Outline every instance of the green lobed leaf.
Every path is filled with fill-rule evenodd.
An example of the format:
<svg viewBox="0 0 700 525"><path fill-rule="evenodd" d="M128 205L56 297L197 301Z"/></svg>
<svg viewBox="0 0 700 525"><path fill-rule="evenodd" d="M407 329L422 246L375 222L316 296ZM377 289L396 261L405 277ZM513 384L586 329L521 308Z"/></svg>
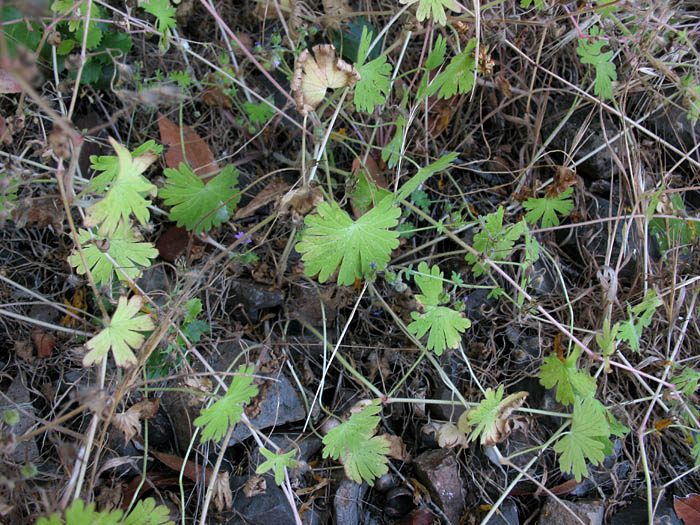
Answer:
<svg viewBox="0 0 700 525"><path fill-rule="evenodd" d="M242 403L248 404L251 398L258 394L258 387L252 384L255 367L251 365L241 365L232 381L226 394L211 406L202 410L200 416L195 419L194 425L198 427L204 427L201 437L201 443L211 439L218 441L224 437L230 426L237 424L240 420L243 413Z"/></svg>
<svg viewBox="0 0 700 525"><path fill-rule="evenodd" d="M462 333L471 326L471 321L461 316L459 312L444 306L427 306L425 313L411 312L411 317L415 320L407 326L408 331L420 339L429 331L428 340L425 347L430 350L434 350L439 357L446 348L454 349L458 347L461 340L460 332Z"/></svg>
<svg viewBox="0 0 700 525"><path fill-rule="evenodd" d="M441 35L438 35L433 48L426 61L425 66L428 70L432 70L438 67L444 63L444 60L446 49L447 40Z"/></svg>
<svg viewBox="0 0 700 525"><path fill-rule="evenodd" d="M450 98L458 93L463 94L470 92L474 84L474 70L476 62L473 53L476 43L476 39L471 39L467 44L464 51L452 58L449 64L430 84L427 91L427 95L431 96L438 92L438 98L445 99Z"/></svg>
<svg viewBox="0 0 700 525"><path fill-rule="evenodd" d="M110 137L110 142L117 153L119 161L119 168L104 198L88 208L86 218L84 222L87 226L100 226L100 232L113 232L117 227L120 220L127 222L132 212L136 218L143 226L147 223L150 217L148 209L149 201L144 198L148 196L154 196L157 188L141 175L156 158L154 154L145 154L134 158L126 148Z"/></svg>
<svg viewBox="0 0 700 525"><path fill-rule="evenodd" d="M556 354L544 358L540 371L539 378L541 384L546 388L550 389L557 386L556 401L566 405L573 403L578 398L585 398L594 397L596 390L596 380L586 372L577 369L577 362L583 350L577 345L573 352L563 362Z"/></svg>
<svg viewBox="0 0 700 525"><path fill-rule="evenodd" d="M86 343L88 352L83 359L83 366L87 367L99 362L104 358L111 349L115 363L120 367L127 367L135 365L137 361L132 349L138 349L143 343L145 336L139 332L154 330L153 320L147 315L138 315L144 301L139 295L134 295L127 301L126 296L120 296L116 310L106 327Z"/></svg>
<svg viewBox="0 0 700 525"><path fill-rule="evenodd" d="M530 198L522 204L528 212L525 217L528 223L535 224L538 220L542 219L541 228L547 228L553 226L559 225L560 223L557 213L561 215L567 215L574 209L574 204L570 197L574 189L570 187L560 194L554 197Z"/></svg>
<svg viewBox="0 0 700 525"><path fill-rule="evenodd" d="M317 214L307 216L305 220L306 228L302 234L302 241L296 245L296 250L303 255L306 276L318 275L319 282L324 283L340 267L337 281L339 285L349 285L354 283L355 279L363 279L375 270L383 270L390 258L391 251L398 246L398 232L389 230L397 225L401 210L393 205L391 195L376 203L375 207L355 221L334 202L330 203L322 202L317 209Z"/></svg>
<svg viewBox="0 0 700 525"><path fill-rule="evenodd" d="M599 402L590 396L585 399L577 399L574 404L573 416L571 430L555 444L554 449L560 456L559 460L561 471L565 473L572 473L578 483L588 475L587 460L594 465L600 464L605 458L606 441L609 441L610 430L605 414L605 409L601 410Z"/></svg>
<svg viewBox="0 0 700 525"><path fill-rule="evenodd" d="M323 439L323 458L330 457L336 460L340 459L344 463L346 475L358 483L365 481L373 487L373 480L388 471L386 455L389 451L389 444L385 437L379 436L374 436L380 418L376 415L381 411L380 400L374 400L362 410L351 415L349 419L331 430Z"/></svg>
<svg viewBox="0 0 700 525"><path fill-rule="evenodd" d="M453 0L418 0L419 3L416 15L417 20L421 22L430 17L434 21L442 26L446 25L447 20L446 17L445 9L448 9L456 11L459 9L458 4ZM401 0L402 4L412 3L415 0Z"/></svg>
<svg viewBox="0 0 700 525"><path fill-rule="evenodd" d="M639 351L642 331L650 325L654 314L656 310L663 302L656 297L655 291L650 290L640 304L633 307L628 307L628 311L629 319L623 322L619 322L614 326L618 328L618 337L622 340L627 341L633 351Z"/></svg>
<svg viewBox="0 0 700 525"><path fill-rule="evenodd" d="M206 231L227 221L241 197L236 186L238 179L238 173L231 164L225 168L217 175L205 184L192 170L187 164L181 162L178 170L170 168L165 169L166 183L159 193L165 204L171 206L170 219L176 222L178 226L183 226L198 233Z"/></svg>
<svg viewBox="0 0 700 525"><path fill-rule="evenodd" d="M137 502L132 511L122 521L123 511L119 509L99 512L95 509L95 502L91 503L86 506L82 500L76 500L66 509L63 519L59 514L55 513L48 517L42 517L37 520L36 525L115 525L119 523L123 525L173 525L173 521L169 520L169 509L164 505L156 505L154 498L148 498Z"/></svg>
<svg viewBox="0 0 700 525"><path fill-rule="evenodd" d="M486 389L484 398L477 407L468 412L468 421L470 425L476 425L469 437L469 441L473 441L486 432L496 421L501 403L503 402L504 386L500 385L496 391L490 388Z"/></svg>
<svg viewBox="0 0 700 525"><path fill-rule="evenodd" d="M383 106L390 91L391 84L389 78L391 71L391 66L387 61L386 55L382 55L368 63L363 63L369 51L369 46L374 33L368 33L367 27L363 27L362 37L358 54L358 62L354 63L361 77L359 81L355 84L354 103L358 111L364 110L370 113L374 112L374 106Z"/></svg>
<svg viewBox="0 0 700 525"><path fill-rule="evenodd" d="M577 52L581 58L581 63L593 65L595 69L595 76L594 93L603 100L613 98L613 83L617 78L616 68L612 60L614 53L613 51L602 52L602 48L609 43L601 37L605 37L598 27L594 25L589 29L589 38L579 38L579 44L577 48Z"/></svg>
<svg viewBox="0 0 700 525"><path fill-rule="evenodd" d="M503 220L505 211L503 207L499 206L498 210L486 216L479 231L474 235L472 248L479 253L489 257L492 262L504 261L512 254L515 244L526 231L526 227L523 221L503 227ZM472 272L476 278L487 271L487 265L481 262L475 254L469 252L465 257L466 261L472 265Z"/></svg>
<svg viewBox="0 0 700 525"><path fill-rule="evenodd" d="M94 230L92 232L84 229L79 230L78 239L81 246L89 269L96 283L110 285L114 274L120 280L126 280L127 277L134 280L139 278L143 269L151 266L152 262L158 255L158 250L150 243L138 239L133 229L123 222L119 222L114 232L102 234ZM74 249L68 259L69 263L81 275L85 275L87 271L77 249ZM117 268L108 257L108 256L116 262ZM102 251L106 246L106 252Z"/></svg>
<svg viewBox="0 0 700 525"><path fill-rule="evenodd" d="M398 191L395 198L396 201L400 201L406 199L430 177L436 173L449 169L458 155L456 151L442 156L436 161L429 165L419 169L419 171L405 183L401 187Z"/></svg>
<svg viewBox="0 0 700 525"><path fill-rule="evenodd" d="M430 331L426 347L430 350L434 350L437 355L441 355L445 348L457 348L461 340L460 334L471 326L470 320L462 317L460 313L450 308L443 306L439 306L443 292L443 274L436 264L430 270L425 262L421 262L418 267L418 273L414 274L414 280L423 293L416 296L417 300L423 304L425 309L423 313L411 312L412 321L406 328L419 339Z"/></svg>
<svg viewBox="0 0 700 525"><path fill-rule="evenodd" d="M406 118L399 116L396 122L396 130L394 135L390 142L382 149L382 160L387 163L387 165L390 169L396 166L400 157L401 147L404 139L403 135L406 122Z"/></svg>
<svg viewBox="0 0 700 525"><path fill-rule="evenodd" d="M275 482L277 485L281 485L284 479L284 468L293 468L297 465L297 461L293 459L293 457L296 451L292 450L286 453L276 453L269 450L262 446L260 449L261 454L266 458L266 461L259 465L256 470L256 474L262 474L272 469L274 470L275 476Z"/></svg>
<svg viewBox="0 0 700 525"><path fill-rule="evenodd" d="M381 477L388 472L388 459L386 456L390 451L390 442L383 436L374 436L367 440L358 449L350 451L344 456L344 469L348 477L360 485L364 479L372 487L374 479Z"/></svg>

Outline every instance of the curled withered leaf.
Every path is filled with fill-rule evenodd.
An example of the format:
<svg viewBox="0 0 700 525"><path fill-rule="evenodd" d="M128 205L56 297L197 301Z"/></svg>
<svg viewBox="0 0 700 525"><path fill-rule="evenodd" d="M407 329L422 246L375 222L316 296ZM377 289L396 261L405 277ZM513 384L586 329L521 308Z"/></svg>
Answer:
<svg viewBox="0 0 700 525"><path fill-rule="evenodd" d="M301 53L297 61L291 87L298 110L305 115L314 110L324 98L327 89L335 89L343 87L351 87L362 78L356 68L336 56L334 46L329 44L313 46L313 55L306 49Z"/></svg>
<svg viewBox="0 0 700 525"><path fill-rule="evenodd" d="M439 430L437 432L437 439L438 443L441 448L452 448L458 446L467 447L467 438L464 432L460 431L455 424L449 422L440 426Z"/></svg>

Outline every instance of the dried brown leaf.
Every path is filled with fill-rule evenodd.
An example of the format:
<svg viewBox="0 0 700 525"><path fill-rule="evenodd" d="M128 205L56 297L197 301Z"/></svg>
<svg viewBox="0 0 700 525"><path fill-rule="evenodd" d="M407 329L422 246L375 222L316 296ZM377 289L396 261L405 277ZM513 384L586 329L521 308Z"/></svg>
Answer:
<svg viewBox="0 0 700 525"><path fill-rule="evenodd" d="M56 343L56 338L53 334L46 332L43 328L38 328L32 331L31 336L37 350L37 355L39 359L44 359L50 357L53 349Z"/></svg>
<svg viewBox="0 0 700 525"><path fill-rule="evenodd" d="M18 93L22 91L20 84L16 81L13 75L8 71L4 69L0 69L0 93Z"/></svg>
<svg viewBox="0 0 700 525"><path fill-rule="evenodd" d="M291 86L298 109L304 116L315 109L325 97L327 89L335 89L343 87L351 87L362 78L356 68L336 56L334 45L320 44L312 47L314 56L306 49L300 54L297 61Z"/></svg>
<svg viewBox="0 0 700 525"><path fill-rule="evenodd" d="M467 447L467 439L465 434L459 430L459 428L454 424L450 422L441 425L437 433L437 439L438 443L441 448L452 448L458 446Z"/></svg>
<svg viewBox="0 0 700 525"><path fill-rule="evenodd" d="M253 476L247 480L243 488L244 495L249 498L265 493L267 489L266 484L266 480L261 476Z"/></svg>
<svg viewBox="0 0 700 525"><path fill-rule="evenodd" d="M248 204L237 211L234 216L234 220L238 220L252 216L258 209L271 203L290 188L289 184L280 179L274 179L267 184L263 189L258 192Z"/></svg>
<svg viewBox="0 0 700 525"><path fill-rule="evenodd" d="M178 170L180 162L187 162L195 173L200 176L215 173L219 168L213 154L204 140L187 125L182 126L182 142L180 136L180 128L164 116L160 115L158 122L162 143L170 148L165 155L166 166Z"/></svg>
<svg viewBox="0 0 700 525"><path fill-rule="evenodd" d="M674 497L674 509L676 513L683 521L685 525L700 525L700 495L696 494L691 494L684 498Z"/></svg>

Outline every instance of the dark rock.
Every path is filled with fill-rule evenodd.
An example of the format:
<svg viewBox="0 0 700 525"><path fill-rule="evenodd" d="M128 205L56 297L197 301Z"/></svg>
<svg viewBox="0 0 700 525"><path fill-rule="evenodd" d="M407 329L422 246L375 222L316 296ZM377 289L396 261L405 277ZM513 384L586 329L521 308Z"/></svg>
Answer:
<svg viewBox="0 0 700 525"><path fill-rule="evenodd" d="M397 477L393 473L389 472L379 477L375 482L374 489L381 493L386 492L396 487L398 483Z"/></svg>
<svg viewBox="0 0 700 525"><path fill-rule="evenodd" d="M304 419L306 412L302 401L294 386L285 374L278 372L268 376L271 380L257 386L261 390L267 390L260 398L259 409L250 421L260 430ZM194 431L193 422L200 414L202 406L193 396L185 395L181 392L168 392L164 393L161 399L162 406L172 419L178 445L181 451L186 449ZM212 367L217 371L225 371L246 347L240 342L221 344L218 348L218 354L211 357ZM247 438L252 434L244 424L238 424L234 430L229 445L233 445ZM194 366L198 372L204 371L201 363ZM256 403L257 398L252 401L250 405Z"/></svg>
<svg viewBox="0 0 700 525"><path fill-rule="evenodd" d="M634 500L626 507L614 514L609 521L610 525L632 525L649 523L647 502L642 500ZM674 510L672 502L665 498L659 502L654 515L654 524L675 525L683 525L683 522L679 519Z"/></svg>
<svg viewBox="0 0 700 525"><path fill-rule="evenodd" d="M488 520L485 525L519 525L518 511L516 503L511 499L506 499L500 506L497 513Z"/></svg>
<svg viewBox="0 0 700 525"><path fill-rule="evenodd" d="M339 486L335 493L334 500L335 519L338 525L353 525L361 523L362 507L363 499L368 489L367 483L358 484L351 480L345 479L341 481Z"/></svg>
<svg viewBox="0 0 700 525"><path fill-rule="evenodd" d="M264 401L261 406L259 415L250 420L252 425L261 430L301 420L306 417L306 410L295 387L284 373L279 372L273 375L263 376L272 378L270 389L266 392ZM241 424L236 426L229 442L229 447L253 435L247 426Z"/></svg>
<svg viewBox="0 0 700 525"><path fill-rule="evenodd" d="M582 500L574 502L549 497L542 509L540 515L540 525L579 525L580 523L576 518L561 505L564 504L582 521L589 525L602 525L605 511L605 507L603 502L599 500ZM627 525L638 522L626 522Z"/></svg>
<svg viewBox="0 0 700 525"><path fill-rule="evenodd" d="M226 307L229 312L234 313L242 305L246 315L249 320L257 320L260 310L279 306L283 301L285 297L284 293L279 290L275 290L258 284L252 281L244 279L233 279L230 285L231 293L227 299Z"/></svg>
<svg viewBox="0 0 700 525"><path fill-rule="evenodd" d="M232 481L232 488L234 492L233 509L237 515L224 522L228 525L248 524L253 525L295 525L294 513L281 488L275 484L273 478L266 477L266 491L248 498L242 490L249 478L245 476L237 476Z"/></svg>
<svg viewBox="0 0 700 525"><path fill-rule="evenodd" d="M437 522L437 518L432 512L425 508L418 508L413 511L395 524L398 525L432 525Z"/></svg>
<svg viewBox="0 0 700 525"><path fill-rule="evenodd" d="M462 480L459 474L459 466L453 451L440 449L425 452L416 458L414 463L417 478L428 490L435 503L440 507L447 517L450 523L458 524L465 507L465 499Z"/></svg>
<svg viewBox="0 0 700 525"><path fill-rule="evenodd" d="M441 404L430 404L428 408L433 418L444 421L451 421L456 423L460 416L466 409L459 401L455 393L450 389L444 385L441 385L435 393L437 399L441 400L450 401L454 403L453 405Z"/></svg>
<svg viewBox="0 0 700 525"><path fill-rule="evenodd" d="M172 287L169 277L167 274L165 266L161 264L157 264L145 270L142 277L136 282L142 290L149 295L157 305L162 306L170 299Z"/></svg>
<svg viewBox="0 0 700 525"><path fill-rule="evenodd" d="M397 487L390 490L385 497L384 511L387 516L391 518L399 518L405 515L414 508L413 497L412 491L405 487Z"/></svg>
<svg viewBox="0 0 700 525"><path fill-rule="evenodd" d="M577 170L578 174L589 180L606 179L618 170L609 149L619 153L620 139L612 140L619 130L607 116L603 117L605 133L602 128L598 112L589 107L573 113L558 131L549 144L550 151L559 150L570 153L577 164ZM555 101L551 101L551 106L547 111L547 116L543 122L543 136L548 137L562 122L571 106L572 98L563 97ZM571 157L561 158L561 162L568 162ZM589 154L598 148L602 148L596 153L589 157ZM572 144L576 144L576 148L572 148ZM582 128L586 131L581 134Z"/></svg>
<svg viewBox="0 0 700 525"><path fill-rule="evenodd" d="M0 414L8 410L15 410L19 418L18 422L10 427L12 434L16 437L20 436L28 432L35 423L36 410L31 402L29 391L26 385L26 378L24 373L19 371L11 383L2 397L2 405L0 405ZM37 459L39 455L38 449L34 439L28 439L17 444L11 452L8 450L10 457L20 465L24 465Z"/></svg>

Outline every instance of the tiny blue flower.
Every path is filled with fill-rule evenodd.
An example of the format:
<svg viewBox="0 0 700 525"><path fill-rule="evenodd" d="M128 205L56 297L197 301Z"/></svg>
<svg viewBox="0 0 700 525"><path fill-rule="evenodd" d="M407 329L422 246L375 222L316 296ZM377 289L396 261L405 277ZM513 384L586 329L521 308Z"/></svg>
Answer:
<svg viewBox="0 0 700 525"><path fill-rule="evenodd" d="M252 240L249 236L246 236L245 232L241 231L240 231L235 234L235 239L238 240L245 239L241 242L244 244L248 244L253 241Z"/></svg>
<svg viewBox="0 0 700 525"><path fill-rule="evenodd" d="M275 58L273 60L273 68L275 68L279 67L280 63L281 63L279 59Z"/></svg>
<svg viewBox="0 0 700 525"><path fill-rule="evenodd" d="M373 260L370 264L370 266L373 270L376 269L376 262L374 261Z"/></svg>

